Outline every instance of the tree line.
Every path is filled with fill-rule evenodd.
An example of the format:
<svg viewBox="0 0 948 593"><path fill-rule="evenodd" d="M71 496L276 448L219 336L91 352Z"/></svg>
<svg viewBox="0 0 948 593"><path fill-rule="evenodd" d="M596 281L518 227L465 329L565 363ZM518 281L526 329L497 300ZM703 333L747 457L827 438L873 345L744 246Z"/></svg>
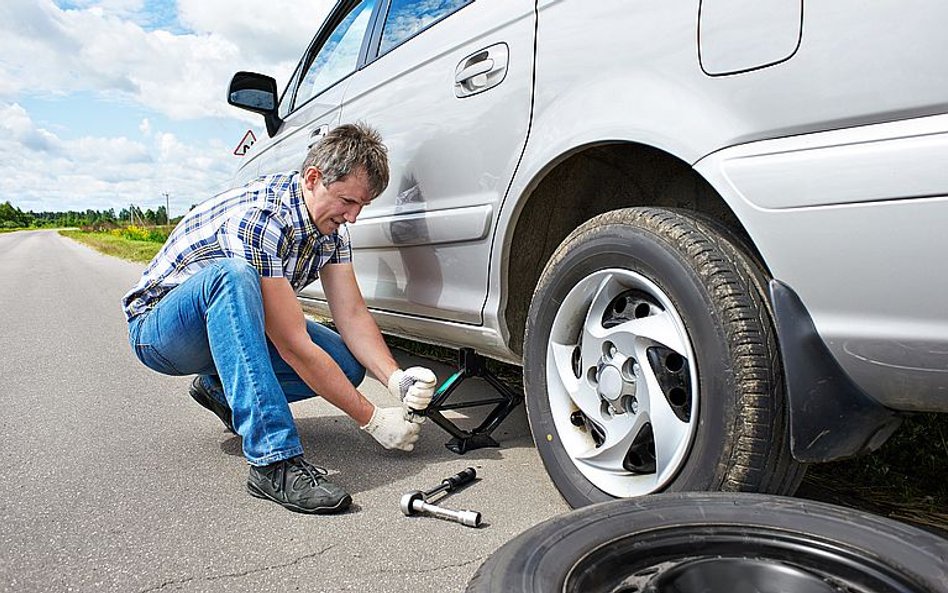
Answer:
<svg viewBox="0 0 948 593"><path fill-rule="evenodd" d="M144 210L134 205L121 209L117 214L114 208L106 210L98 210L46 212L24 212L7 201L0 204L0 228L10 229L16 228L71 227L112 228L126 224L153 225L171 224L175 220L169 221L165 206L159 206L156 210L148 209Z"/></svg>

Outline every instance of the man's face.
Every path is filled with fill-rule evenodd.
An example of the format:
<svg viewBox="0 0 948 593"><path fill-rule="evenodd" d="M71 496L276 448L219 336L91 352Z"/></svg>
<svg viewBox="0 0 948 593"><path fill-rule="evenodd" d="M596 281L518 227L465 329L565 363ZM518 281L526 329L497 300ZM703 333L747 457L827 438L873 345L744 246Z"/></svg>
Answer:
<svg viewBox="0 0 948 593"><path fill-rule="evenodd" d="M314 167L309 167L303 173L303 194L311 219L322 234L329 234L335 231L344 223L354 223L362 208L370 202L372 198L366 174L361 169L328 186L324 185L321 173Z"/></svg>

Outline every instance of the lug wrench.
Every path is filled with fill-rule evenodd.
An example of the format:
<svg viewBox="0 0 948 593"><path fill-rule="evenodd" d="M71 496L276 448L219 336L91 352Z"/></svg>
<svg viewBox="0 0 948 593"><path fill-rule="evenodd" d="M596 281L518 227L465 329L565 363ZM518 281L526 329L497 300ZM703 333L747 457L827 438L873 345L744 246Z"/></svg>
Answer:
<svg viewBox="0 0 948 593"><path fill-rule="evenodd" d="M476 477L476 472L474 468L470 467L442 481L438 487L424 492L414 491L404 494L401 499L400 504L402 512L407 516L419 514L426 514L439 518L460 523L467 526L478 527L481 522L481 514L476 511L447 509L428 503L428 498L443 492L451 492L474 481Z"/></svg>

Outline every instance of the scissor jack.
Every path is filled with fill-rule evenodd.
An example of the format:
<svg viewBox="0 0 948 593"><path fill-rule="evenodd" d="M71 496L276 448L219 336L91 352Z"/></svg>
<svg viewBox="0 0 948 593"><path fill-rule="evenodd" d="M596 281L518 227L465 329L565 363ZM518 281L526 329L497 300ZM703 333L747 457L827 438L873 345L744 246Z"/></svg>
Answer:
<svg viewBox="0 0 948 593"><path fill-rule="evenodd" d="M450 450L458 454L463 454L471 450L487 447L500 447L499 443L490 436L498 426L523 400L522 393L512 390L486 367L486 361L471 348L462 348L459 352L459 370L450 377L439 387L424 414L453 437L444 445ZM499 397L467 402L447 403L447 400L457 387L468 377L481 377L499 393ZM484 406L494 405L481 424L472 430L463 430L442 415L442 411Z"/></svg>

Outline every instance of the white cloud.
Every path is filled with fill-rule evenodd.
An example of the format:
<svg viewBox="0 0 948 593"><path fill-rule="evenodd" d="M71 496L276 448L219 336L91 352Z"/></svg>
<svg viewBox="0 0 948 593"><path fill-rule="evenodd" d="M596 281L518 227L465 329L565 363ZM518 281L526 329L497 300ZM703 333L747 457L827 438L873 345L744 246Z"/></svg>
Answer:
<svg viewBox="0 0 948 593"><path fill-rule="evenodd" d="M125 18L130 18L141 12L145 5L144 0L73 0L70 4L75 7L84 9L91 8L110 15L119 16Z"/></svg>
<svg viewBox="0 0 948 593"><path fill-rule="evenodd" d="M0 201L10 201L23 210L46 211L121 208L132 202L144 208L155 208L164 203L162 192L171 193L172 214L184 212L190 204L196 203L225 188L234 171L234 162L208 155L226 154L227 149L218 139L196 144L183 143L172 134L157 130L143 141L120 137L84 137L68 141L37 126L22 105L0 103L0 165Z"/></svg>
<svg viewBox="0 0 948 593"><path fill-rule="evenodd" d="M55 95L67 102L72 93L90 94L117 106L135 104L178 121L211 116L261 125L261 117L229 106L224 98L231 75L241 69L273 74L282 88L334 0L181 0L158 7L143 0L72 0L65 10L49 0L0 0L0 201L9 200L24 210L74 210L120 208L132 201L144 208L160 206L163 192L170 192L173 214L226 188L238 163L230 156L235 138L184 141L160 126L161 116L144 117L114 138L88 135L79 138L52 115L45 113L39 126L23 106L31 98Z"/></svg>
<svg viewBox="0 0 948 593"><path fill-rule="evenodd" d="M178 0L180 21L196 32L220 37L239 47L243 54L257 56L269 63L276 64L290 61L293 67L308 43L316 33L320 24L333 5L335 0L269 0L265 2L258 0Z"/></svg>
<svg viewBox="0 0 948 593"><path fill-rule="evenodd" d="M114 0L103 2L84 2L90 6L63 11L48 0L3 0L0 6L0 96L11 100L21 93L64 93L86 91L126 96L147 107L176 119L219 116L250 120L250 116L229 107L223 99L231 75L238 70L255 70L275 75L282 86L329 8L329 0L307 2L242 0L238 2L218 0L179 0L179 21L195 31L191 34L175 34L162 30L147 31L130 17L143 6L136 0Z"/></svg>
<svg viewBox="0 0 948 593"><path fill-rule="evenodd" d="M43 152L57 152L60 148L60 141L51 133L44 129L36 128L27 112L20 105L15 104L11 105L0 106L0 135L6 143L12 142L24 147L29 150Z"/></svg>

